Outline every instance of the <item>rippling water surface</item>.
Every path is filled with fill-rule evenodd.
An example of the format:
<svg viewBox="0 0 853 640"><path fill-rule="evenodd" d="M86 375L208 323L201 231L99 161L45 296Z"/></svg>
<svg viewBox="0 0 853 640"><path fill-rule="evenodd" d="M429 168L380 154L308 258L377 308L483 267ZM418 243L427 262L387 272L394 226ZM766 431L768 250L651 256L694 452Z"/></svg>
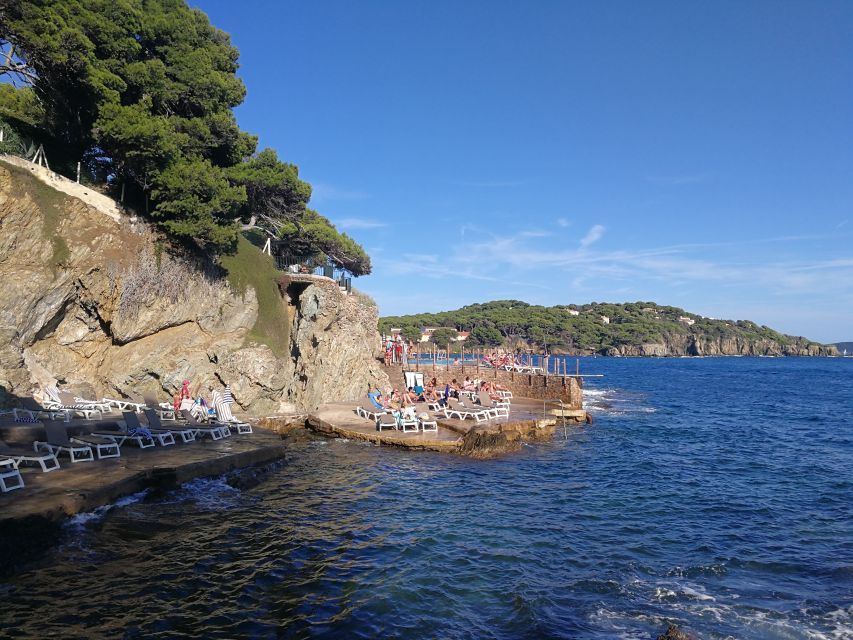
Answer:
<svg viewBox="0 0 853 640"><path fill-rule="evenodd" d="M586 400L596 419L592 427L572 428L551 443L528 447L520 454L485 462L427 453L409 453L340 441L296 443L289 457L253 489L234 489L223 479L198 481L165 495L136 496L108 510L77 518L65 528L62 545L45 553L44 562L0 583L0 637L233 638L323 637L478 638L651 638L673 620L704 638L852 638L853 627L853 359L694 359L660 360L596 359L582 362L582 370L607 376L587 384Z"/></svg>

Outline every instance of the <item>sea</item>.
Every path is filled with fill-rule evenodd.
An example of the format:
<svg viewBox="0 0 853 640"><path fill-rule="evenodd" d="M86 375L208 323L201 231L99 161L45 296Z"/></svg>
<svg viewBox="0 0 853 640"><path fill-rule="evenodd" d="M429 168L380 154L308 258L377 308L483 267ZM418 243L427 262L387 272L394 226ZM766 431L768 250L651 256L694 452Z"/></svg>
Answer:
<svg viewBox="0 0 853 640"><path fill-rule="evenodd" d="M0 638L403 638L422 639L656 638L671 622L702 639L784 639L853 638L853 358L698 358L664 359L583 358L580 372L604 376L585 380L585 404L595 419L592 425L559 427L553 441L525 446L521 452L486 461L424 452L408 452L341 440L303 439L292 443L287 458L244 483L238 475L196 481L164 494L144 493L73 519L64 526L59 544L45 549L40 561L0 581Z"/></svg>

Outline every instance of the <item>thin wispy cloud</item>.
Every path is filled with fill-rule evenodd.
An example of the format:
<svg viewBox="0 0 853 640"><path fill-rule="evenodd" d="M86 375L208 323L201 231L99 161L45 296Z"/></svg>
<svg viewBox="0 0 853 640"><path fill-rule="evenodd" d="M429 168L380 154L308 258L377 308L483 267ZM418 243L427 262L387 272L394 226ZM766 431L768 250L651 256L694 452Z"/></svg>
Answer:
<svg viewBox="0 0 853 640"><path fill-rule="evenodd" d="M463 224L459 226L460 236L464 238L465 235L467 231L476 231L477 227L472 225L464 224Z"/></svg>
<svg viewBox="0 0 853 640"><path fill-rule="evenodd" d="M580 242L580 247L584 250L602 238L605 231L605 226L598 224L596 224L589 230L584 238Z"/></svg>
<svg viewBox="0 0 853 640"><path fill-rule="evenodd" d="M531 229L533 230L526 230L519 233L520 237L531 238L539 238L548 237L552 235L552 233L542 230Z"/></svg>
<svg viewBox="0 0 853 640"><path fill-rule="evenodd" d="M646 176L646 180L653 183L678 186L679 185L694 184L706 182L711 178L710 174L704 173L699 174L685 175L653 176Z"/></svg>
<svg viewBox="0 0 853 640"><path fill-rule="evenodd" d="M388 226L383 222L371 219L359 218L352 217L350 218L345 218L337 221L336 225L343 229L374 229Z"/></svg>
<svg viewBox="0 0 853 640"><path fill-rule="evenodd" d="M480 188L513 188L522 186L528 182L527 180L488 180L486 181L464 181L457 183L461 186Z"/></svg>
<svg viewBox="0 0 853 640"><path fill-rule="evenodd" d="M559 217L561 218L557 218L556 222L559 227L565 228L570 227L571 223L568 219L564 217Z"/></svg>
<svg viewBox="0 0 853 640"><path fill-rule="evenodd" d="M313 182L312 186L311 202L336 201L351 201L364 200L370 197L366 192L360 190L343 188L320 182Z"/></svg>
<svg viewBox="0 0 853 640"><path fill-rule="evenodd" d="M438 256L433 254L424 254L410 253L406 253L402 256L407 260L412 261L418 263L426 263L433 264L438 262Z"/></svg>

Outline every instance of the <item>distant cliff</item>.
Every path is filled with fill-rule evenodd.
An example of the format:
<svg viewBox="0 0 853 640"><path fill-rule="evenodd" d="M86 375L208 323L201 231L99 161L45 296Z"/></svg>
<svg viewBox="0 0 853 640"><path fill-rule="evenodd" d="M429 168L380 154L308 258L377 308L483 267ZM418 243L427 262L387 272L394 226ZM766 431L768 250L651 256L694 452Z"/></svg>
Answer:
<svg viewBox="0 0 853 640"><path fill-rule="evenodd" d="M710 355L771 356L783 355L812 356L837 355L836 346L820 344L802 337L789 336L747 320L717 320L687 312L679 308L647 302L613 304L601 303L578 305L537 306L514 300L471 305L452 311L380 318L380 330L402 329L405 336L411 336L436 327L449 327L469 333L464 346L528 348L560 354L582 355L593 354L632 356L699 356Z"/></svg>
<svg viewBox="0 0 853 640"><path fill-rule="evenodd" d="M270 261L244 239L239 252L220 267L176 257L165 250L161 239L145 224L113 211L105 212L75 184L89 203L50 187L25 168L0 161L0 278L4 289L0 301L0 404L11 404L29 396L36 387L58 382L96 396L138 397L143 392L170 399L185 378L193 381L192 391L206 394L208 385L230 384L237 404L251 413L312 409L324 401L359 397L369 384L386 384L387 378L377 363L377 309L354 296L343 295L331 279L308 277L296 282L279 278Z"/></svg>

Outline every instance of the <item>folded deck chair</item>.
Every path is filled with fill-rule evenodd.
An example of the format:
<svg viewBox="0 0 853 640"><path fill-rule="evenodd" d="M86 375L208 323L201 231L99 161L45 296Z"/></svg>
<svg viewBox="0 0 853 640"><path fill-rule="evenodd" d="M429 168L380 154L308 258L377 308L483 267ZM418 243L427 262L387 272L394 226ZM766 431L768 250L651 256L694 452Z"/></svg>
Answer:
<svg viewBox="0 0 853 640"><path fill-rule="evenodd" d="M144 394L143 399L145 403L146 409L142 409L145 414L147 408L156 412L162 421L168 419L173 420L176 418L174 409L172 403L159 403L152 397Z"/></svg>
<svg viewBox="0 0 853 640"><path fill-rule="evenodd" d="M249 434L253 433L251 424L239 421L235 418L231 412L230 404L226 403L223 397L217 390L212 391L212 399L217 416L218 422L237 427L237 434Z"/></svg>
<svg viewBox="0 0 853 640"><path fill-rule="evenodd" d="M17 467L11 459L0 457L0 489L3 493L24 487L23 479Z"/></svg>
<svg viewBox="0 0 853 640"><path fill-rule="evenodd" d="M196 438L196 432L191 428L181 423L173 423L168 426L164 426L159 415L155 409L148 408L143 411L148 423L148 427L152 434L159 432L163 433L167 432L173 435L173 439L175 434L179 435L184 443L194 442Z"/></svg>
<svg viewBox="0 0 853 640"><path fill-rule="evenodd" d="M424 386L424 374L420 372L404 372L405 382L406 389L413 388L417 386Z"/></svg>
<svg viewBox="0 0 853 640"><path fill-rule="evenodd" d="M135 444L139 449L151 448L155 446L155 439L152 433L140 426L139 428L132 427L127 421L126 414L136 414L132 412L123 412L124 424L120 422L115 425L116 429L100 429L92 434L99 437L107 438L121 446L128 441ZM174 441L172 438L172 445Z"/></svg>
<svg viewBox="0 0 853 640"><path fill-rule="evenodd" d="M122 413L124 419L128 434L133 435L137 435L143 438L148 437L157 442L162 446L167 446L174 445L175 441L173 433L169 430L152 430L147 428L140 423L138 413L126 411ZM144 411L151 411L151 409L147 409Z"/></svg>
<svg viewBox="0 0 853 640"><path fill-rule="evenodd" d="M46 437L46 441L35 441L33 445L34 451L48 451L57 456L64 453L69 456L72 463L84 461L94 461L94 454L92 448L87 444L73 441L69 438L66 427L63 423L51 420L43 420Z"/></svg>
<svg viewBox="0 0 853 640"><path fill-rule="evenodd" d="M13 460L17 469L22 464L28 464L39 465L43 472L49 472L60 468L57 457L51 452L46 451L38 452L26 447L14 445L10 445L3 441L0 441L0 456Z"/></svg>
<svg viewBox="0 0 853 640"><path fill-rule="evenodd" d="M208 424L200 422L190 410L185 409L180 412L186 421L187 425L194 430L196 437L203 435L207 435L213 440L218 440L227 437L225 430L219 424Z"/></svg>

